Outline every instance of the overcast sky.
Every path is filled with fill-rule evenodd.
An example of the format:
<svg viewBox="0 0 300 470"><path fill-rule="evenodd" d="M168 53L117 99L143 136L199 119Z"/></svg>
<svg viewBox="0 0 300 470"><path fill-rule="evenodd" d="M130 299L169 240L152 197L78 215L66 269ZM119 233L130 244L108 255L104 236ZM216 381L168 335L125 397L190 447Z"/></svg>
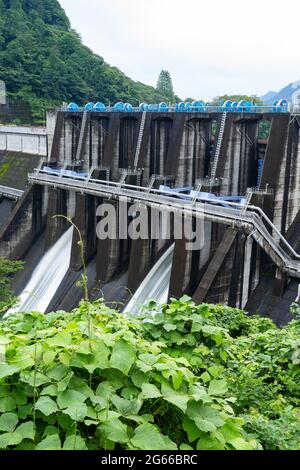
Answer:
<svg viewBox="0 0 300 470"><path fill-rule="evenodd" d="M175 92L183 98L189 97L207 99L223 94L243 93L261 95L271 90L277 91L287 84L300 78L299 30L300 4L299 0L253 0L249 1L241 0L59 0L70 19L73 27L81 35L83 42L112 65L116 66L133 79L155 86L161 69L168 69L172 76Z"/></svg>

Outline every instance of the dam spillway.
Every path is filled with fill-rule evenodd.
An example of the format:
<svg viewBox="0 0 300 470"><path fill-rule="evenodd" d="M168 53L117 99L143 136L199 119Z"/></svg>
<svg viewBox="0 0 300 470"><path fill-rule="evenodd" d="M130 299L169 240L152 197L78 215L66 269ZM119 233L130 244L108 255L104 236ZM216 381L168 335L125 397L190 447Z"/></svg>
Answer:
<svg viewBox="0 0 300 470"><path fill-rule="evenodd" d="M143 240L99 240L96 235L98 205L108 200L119 211L119 198L90 192L87 187L95 181L104 181L116 184L115 195L126 185L144 188L145 192L165 186L171 189L186 188L213 194L219 197L246 198L250 194L247 204L260 207L278 231L298 250L299 241L298 236L300 163L299 158L299 116L273 109L255 110L198 110L192 109L181 112L173 110L99 110L60 110L50 115L55 121L54 131L49 137L49 154L46 166L53 170L53 180L46 184L33 179L0 234L0 250L3 255L21 260L33 242L42 235L46 251L58 240L68 227L65 221L52 218L57 214L71 217L81 231L85 245L86 263L94 263L93 282L101 289L114 283L120 273L126 270L126 285L119 286L134 294L163 253L166 240ZM187 252L184 240L175 240L168 296L179 297L184 294L194 297L196 301L223 303L253 311L260 310L260 306L252 301L264 278L264 273L268 272L268 289L265 297L272 299L263 313L272 316L275 311L278 318L287 318L290 304L298 285L278 262L263 251L258 240L250 239L242 226L229 226L215 219L205 221L205 245L194 252ZM77 274L82 268L76 235L73 235L69 270ZM259 139L259 129L262 122L269 122L270 133L266 144L262 145ZM81 185L63 185L63 180L72 178L72 173L85 180ZM127 302L131 297L125 295L122 301Z"/></svg>
<svg viewBox="0 0 300 470"><path fill-rule="evenodd" d="M52 247L48 250L40 261L33 273L27 285L21 294L19 304L14 308L7 312L7 316L17 312L25 312L38 311L44 314L69 267L73 232L73 226L64 233Z"/></svg>

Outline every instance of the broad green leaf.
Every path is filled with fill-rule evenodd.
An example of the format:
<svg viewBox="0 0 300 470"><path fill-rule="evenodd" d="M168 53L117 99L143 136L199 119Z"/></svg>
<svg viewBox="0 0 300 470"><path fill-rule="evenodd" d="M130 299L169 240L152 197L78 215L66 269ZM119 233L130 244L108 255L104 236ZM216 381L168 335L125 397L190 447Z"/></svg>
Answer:
<svg viewBox="0 0 300 470"><path fill-rule="evenodd" d="M101 349L103 350L90 355L82 355L80 359L83 366L88 372L92 374L96 369L105 369L110 367L108 359L109 351L109 350L104 344Z"/></svg>
<svg viewBox="0 0 300 470"><path fill-rule="evenodd" d="M9 377L20 371L21 369L19 366L15 365L8 364L4 363L6 364L0 364L0 380L4 378Z"/></svg>
<svg viewBox="0 0 300 470"><path fill-rule="evenodd" d="M18 349L15 354L14 356L11 360L11 365L18 367L23 370L23 369L30 368L34 365L34 350L32 346L28 347L26 347Z"/></svg>
<svg viewBox="0 0 300 470"><path fill-rule="evenodd" d="M208 437L206 436L204 437L199 439L198 443L197 444L197 450L224 450L224 448L222 444L216 439L212 437Z"/></svg>
<svg viewBox="0 0 300 470"><path fill-rule="evenodd" d="M5 413L0 416L0 431L4 431L9 433L13 432L18 422L18 416L14 413Z"/></svg>
<svg viewBox="0 0 300 470"><path fill-rule="evenodd" d="M27 404L28 398L26 394L22 389L18 388L14 388L12 392L10 393L10 397L15 400L16 404L19 406Z"/></svg>
<svg viewBox="0 0 300 470"><path fill-rule="evenodd" d="M192 420L185 416L183 420L183 428L186 432L187 433L189 442L193 442L197 439L202 435L202 432L200 430Z"/></svg>
<svg viewBox="0 0 300 470"><path fill-rule="evenodd" d="M58 355L59 362L60 361L63 365L68 366L70 365L70 361L71 357L68 353L62 352Z"/></svg>
<svg viewBox="0 0 300 470"><path fill-rule="evenodd" d="M44 431L43 436L44 437L49 436L55 434L59 433L58 432L58 429L54 426L47 426Z"/></svg>
<svg viewBox="0 0 300 470"><path fill-rule="evenodd" d="M134 372L136 373L132 374L131 379L134 385L139 388L142 388L142 385L149 382L149 378L146 373L140 372Z"/></svg>
<svg viewBox="0 0 300 470"><path fill-rule="evenodd" d="M58 411L57 403L48 396L41 396L37 401L35 405L35 408L40 411L46 416L48 416Z"/></svg>
<svg viewBox="0 0 300 470"><path fill-rule="evenodd" d="M118 443L126 443L130 440L129 439L127 432L127 426L123 423L117 418L111 418L111 419L104 422L100 425L99 424L98 428L101 434L103 434L105 438L111 441Z"/></svg>
<svg viewBox="0 0 300 470"><path fill-rule="evenodd" d="M195 418L194 421L199 430L203 431L204 432L210 432L216 430L216 426L211 422L201 418Z"/></svg>
<svg viewBox="0 0 300 470"><path fill-rule="evenodd" d="M208 368L208 372L215 378L216 378L223 372L224 368L216 365L215 365L213 366L212 366Z"/></svg>
<svg viewBox="0 0 300 470"><path fill-rule="evenodd" d="M130 415L134 415L138 414L143 402L141 400L135 399L128 400L120 397L118 395L114 395L111 397L111 401L115 406L118 412L120 412L123 416Z"/></svg>
<svg viewBox="0 0 300 470"><path fill-rule="evenodd" d="M221 427L225 424L223 419L221 416L219 411L212 408L211 406L207 405L201 405L200 402L196 403L197 402L191 402L188 404L187 411L187 416L195 422L195 420L199 418L210 422L217 427Z"/></svg>
<svg viewBox="0 0 300 470"><path fill-rule="evenodd" d="M34 422L29 421L25 423L24 423L17 427L16 432L21 435L23 439L27 439L34 440L35 436Z"/></svg>
<svg viewBox="0 0 300 470"><path fill-rule="evenodd" d="M174 331L178 328L177 327L175 324L169 323L165 323L163 326L163 327L167 332Z"/></svg>
<svg viewBox="0 0 300 470"><path fill-rule="evenodd" d="M191 451L189 450L193 451L194 449L190 446L186 444L181 444L179 449L183 451Z"/></svg>
<svg viewBox="0 0 300 470"><path fill-rule="evenodd" d="M55 434L48 436L44 439L36 446L36 450L60 450L61 448L61 444L60 439L58 434Z"/></svg>
<svg viewBox="0 0 300 470"><path fill-rule="evenodd" d="M87 341L84 341L80 342L79 346L77 347L76 352L81 353L79 354L84 354L88 355L92 354L91 348L90 346L90 342L86 340ZM98 342L97 345L98 347L100 344L100 342Z"/></svg>
<svg viewBox="0 0 300 470"><path fill-rule="evenodd" d="M57 403L60 409L63 409L68 407L72 405L84 403L86 401L87 397L83 394L74 390L67 390L58 394L57 399Z"/></svg>
<svg viewBox="0 0 300 470"><path fill-rule="evenodd" d="M253 450L253 446L248 442L241 438L234 438L229 441L229 445L230 444L237 450Z"/></svg>
<svg viewBox="0 0 300 470"><path fill-rule="evenodd" d="M83 438L77 435L71 435L66 438L66 439L63 446L63 450L88 450L88 449L85 442Z"/></svg>
<svg viewBox="0 0 300 470"><path fill-rule="evenodd" d="M207 393L205 388L198 383L191 387L189 391L189 395L196 401L202 401L202 403L211 403L213 400L213 398Z"/></svg>
<svg viewBox="0 0 300 470"><path fill-rule="evenodd" d="M10 446L15 446L22 442L23 439L21 435L15 432L10 432L12 433L5 433L0 435L0 449L5 449Z"/></svg>
<svg viewBox="0 0 300 470"><path fill-rule="evenodd" d="M32 413L32 405L30 404L26 404L28 405L23 405L18 407L18 415L19 419L23 419L22 420L26 419L30 414L31 417Z"/></svg>
<svg viewBox="0 0 300 470"><path fill-rule="evenodd" d="M210 395L219 396L226 394L226 393L228 390L228 386L226 380L219 380L213 379L215 380L210 381L209 385L208 392Z"/></svg>
<svg viewBox="0 0 300 470"><path fill-rule="evenodd" d="M144 383L142 386L142 397L145 399L152 399L156 398L161 397L161 393L157 387L155 385L147 383Z"/></svg>
<svg viewBox="0 0 300 470"><path fill-rule="evenodd" d="M10 386L7 384L0 384L0 397L7 397L10 393Z"/></svg>
<svg viewBox="0 0 300 470"><path fill-rule="evenodd" d="M57 389L57 385L52 384L52 385L47 386L41 391L41 395L57 396L58 391Z"/></svg>
<svg viewBox="0 0 300 470"><path fill-rule="evenodd" d="M62 380L57 383L57 390L58 392L62 392L65 391L69 384L72 377L73 377L74 373L73 371L70 371Z"/></svg>
<svg viewBox="0 0 300 470"><path fill-rule="evenodd" d="M0 346L5 346L11 343L11 340L4 336L0 336Z"/></svg>
<svg viewBox="0 0 300 470"><path fill-rule="evenodd" d="M70 372L70 368L62 364L58 364L60 365L56 365L49 370L48 369L47 376L54 380L59 381L60 381Z"/></svg>
<svg viewBox="0 0 300 470"><path fill-rule="evenodd" d="M165 384L163 384L161 389L162 397L167 401L173 404L179 408L184 412L185 412L187 408L187 404L189 400L189 398L186 393L181 393L174 390L172 388Z"/></svg>
<svg viewBox="0 0 300 470"><path fill-rule="evenodd" d="M86 381L86 380L80 378L73 375L69 383L69 388L76 391L81 393L85 395L86 397L90 397L90 398L94 396L94 392L93 391L88 385Z"/></svg>
<svg viewBox="0 0 300 470"><path fill-rule="evenodd" d="M47 339L46 343L50 348L53 347L60 347L69 348L72 343L72 335L66 332L60 332L62 333L57 333L54 337Z"/></svg>
<svg viewBox="0 0 300 470"><path fill-rule="evenodd" d="M96 390L96 395L100 396L102 398L107 401L111 396L114 392L114 389L111 384L107 381L99 384Z"/></svg>
<svg viewBox="0 0 300 470"><path fill-rule="evenodd" d="M136 358L135 350L132 345L123 340L118 340L113 347L112 354L110 360L110 367L120 370L123 374L127 375L133 364Z"/></svg>
<svg viewBox="0 0 300 470"><path fill-rule="evenodd" d="M33 370L31 371L25 371L25 370L21 372L20 376L19 376L21 381L32 386L33 388L34 384L37 388L38 387L45 384L50 382L50 378L39 372L35 374Z"/></svg>
<svg viewBox="0 0 300 470"><path fill-rule="evenodd" d="M11 397L10 396L6 397L0 398L0 412L4 413L7 412L13 411L15 410L17 406L16 401Z"/></svg>
<svg viewBox="0 0 300 470"><path fill-rule="evenodd" d="M175 389L176 390L178 390L181 386L183 381L184 375L183 371L181 370L176 371L172 372L171 377L172 375L172 382Z"/></svg>
<svg viewBox="0 0 300 470"><path fill-rule="evenodd" d="M49 365L49 364L53 363L54 360L57 354L56 352L52 350L47 350L43 355L43 361L45 365Z"/></svg>
<svg viewBox="0 0 300 470"><path fill-rule="evenodd" d="M221 428L219 430L224 438L226 442L229 442L231 440L242 437L241 436L241 432L240 430L232 421L228 420L225 425Z"/></svg>
<svg viewBox="0 0 300 470"><path fill-rule="evenodd" d="M73 403L65 409L63 409L63 413L67 415L74 421L82 422L86 416L87 414L87 407L85 403L75 403L77 402Z"/></svg>
<svg viewBox="0 0 300 470"><path fill-rule="evenodd" d="M124 387L124 377L123 373L119 370L109 368L111 369L106 369L102 371L102 375L106 378L109 383L113 388L115 391L119 389Z"/></svg>
<svg viewBox="0 0 300 470"><path fill-rule="evenodd" d="M138 427L135 431L134 436L131 440L132 445L137 449L142 450L177 450L176 444L172 441L168 437L161 434L157 428L153 425L149 423L145 423Z"/></svg>

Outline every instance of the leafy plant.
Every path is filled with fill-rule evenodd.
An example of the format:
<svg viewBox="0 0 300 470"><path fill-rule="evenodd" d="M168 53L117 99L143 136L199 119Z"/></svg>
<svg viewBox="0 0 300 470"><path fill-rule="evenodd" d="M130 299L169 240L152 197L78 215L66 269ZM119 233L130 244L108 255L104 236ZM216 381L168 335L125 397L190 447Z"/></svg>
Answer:
<svg viewBox="0 0 300 470"><path fill-rule="evenodd" d="M294 321L284 328L279 329L268 319L255 316L250 317L238 310L219 305L197 305L187 296L179 300L173 299L169 305L159 305L154 302L145 307L140 318L147 338L159 341L164 344L168 353L174 357L184 357L189 363L194 374L198 376L201 383L207 385L209 391L216 390L224 397L236 397L231 405L237 415L246 418L246 429L261 442L266 449L280 449L299 448L300 404L300 320ZM285 432L288 425L289 432Z"/></svg>
<svg viewBox="0 0 300 470"><path fill-rule="evenodd" d="M243 421L235 416L231 406L233 399L229 396L224 398L224 384L216 381L209 386L203 385L189 367L189 362L183 357L172 357L168 354L164 343L156 340L151 341L144 338L142 324L137 320L125 318L99 301L90 305L90 320L92 324L92 337L89 337L89 328L84 301L73 313L58 312L44 316L38 313L17 314L0 323L0 334L6 343L6 362L0 365L0 447L7 449L164 449L175 450L181 447L193 449L252 449L260 447L256 440L247 436L242 427Z"/></svg>

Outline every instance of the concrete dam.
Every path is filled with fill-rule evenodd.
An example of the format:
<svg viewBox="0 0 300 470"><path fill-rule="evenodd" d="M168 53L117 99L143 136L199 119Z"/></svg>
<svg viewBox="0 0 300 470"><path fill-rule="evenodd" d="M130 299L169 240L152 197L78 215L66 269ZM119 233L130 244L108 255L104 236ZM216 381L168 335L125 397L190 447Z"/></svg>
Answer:
<svg viewBox="0 0 300 470"><path fill-rule="evenodd" d="M36 275L41 259L45 256L53 260L65 253L69 260L59 275L47 302L42 302L45 312L60 309L70 310L78 305L83 293L76 285L81 275L83 267L77 230L70 231L70 224L64 216L72 220L80 231L85 247L84 253L91 299L103 298L121 310L132 307L134 297L138 303L157 295L162 301L187 294L197 302L221 303L270 317L280 326L290 320L289 306L298 296L300 267L300 115L292 114L283 107L252 107L240 105L233 110L229 107L207 109L201 106L182 109L150 108L126 108L104 109L100 106L96 107L62 109L51 114L48 136L48 155L35 170L28 175L28 185L23 193L15 194L16 203L0 231L0 255L26 261L26 268L12 279L16 293L20 295ZM154 237L151 222L147 226L148 236L136 239L126 239L119 236L113 239L102 239L97 236L97 225L100 219L97 208L107 201L119 215L123 203L136 203L150 215L150 211L160 213L171 212L168 237ZM176 217L189 219L193 225L198 218L202 219L203 243L198 249L188 250L186 237L175 238ZM266 122L270 125L269 137L263 144L259 138L259 127ZM134 223L135 213L124 224Z"/></svg>

